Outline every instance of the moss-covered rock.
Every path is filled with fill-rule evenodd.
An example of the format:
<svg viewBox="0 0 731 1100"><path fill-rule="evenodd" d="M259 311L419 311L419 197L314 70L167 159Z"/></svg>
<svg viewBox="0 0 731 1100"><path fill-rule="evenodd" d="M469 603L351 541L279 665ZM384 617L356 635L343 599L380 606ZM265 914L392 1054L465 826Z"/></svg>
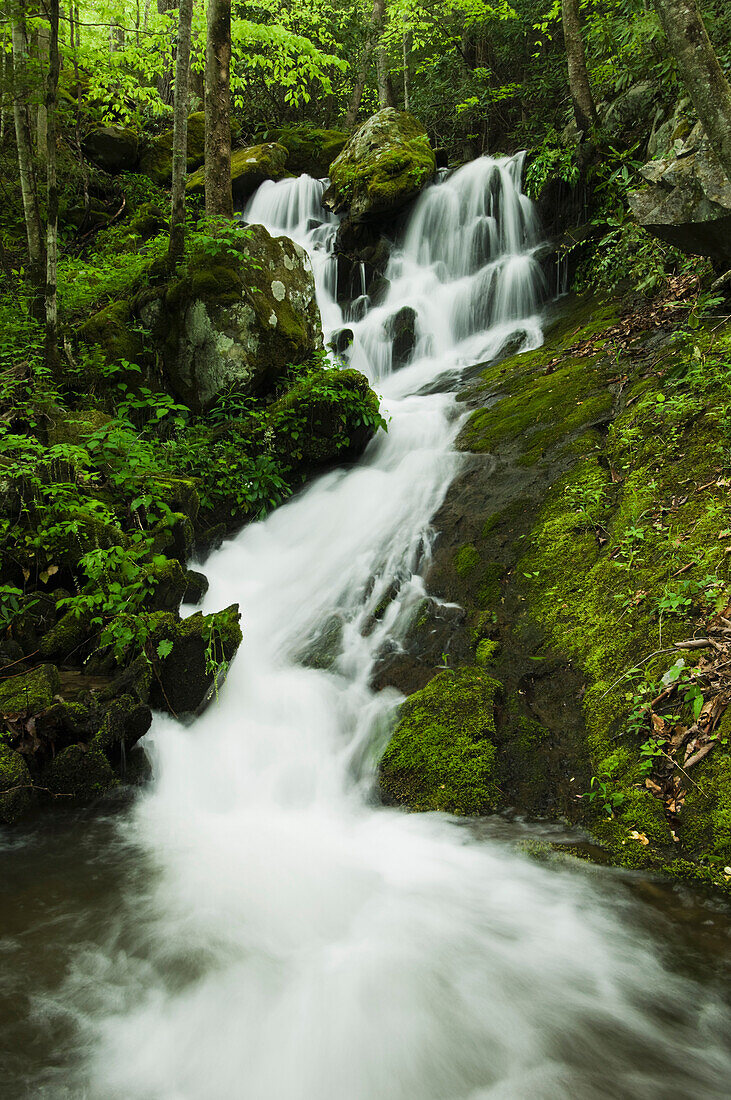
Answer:
<svg viewBox="0 0 731 1100"><path fill-rule="evenodd" d="M366 121L355 133L330 168L331 184L323 198L324 204L337 213L348 212L354 220L369 219L391 214L399 210L415 197L434 176L436 169L435 157L425 130L413 116L386 107Z"/></svg>
<svg viewBox="0 0 731 1100"><path fill-rule="evenodd" d="M321 325L311 268L304 252L288 238L272 238L263 226L249 226L234 257L229 252L214 260L204 256L190 264L186 274L166 290L156 322L156 331L164 345L166 377L174 394L196 411L208 409L218 395L234 385L239 392L261 395L271 390L290 364L305 363L322 345Z"/></svg>
<svg viewBox="0 0 731 1100"><path fill-rule="evenodd" d="M314 371L303 381L295 385L266 411L266 429L273 450L285 465L297 468L303 473L334 460L352 460L359 456L375 433L379 409L378 399L364 375L352 369L326 372Z"/></svg>
<svg viewBox="0 0 731 1100"><path fill-rule="evenodd" d="M60 687L58 671L54 665L44 664L29 672L0 681L0 714L7 716L15 714L37 714L50 706Z"/></svg>
<svg viewBox="0 0 731 1100"><path fill-rule="evenodd" d="M73 410L59 408L53 411L52 419L48 426L48 440L50 444L69 444L75 446L83 445L92 434L109 424L112 418L106 413L96 408Z"/></svg>
<svg viewBox="0 0 731 1100"><path fill-rule="evenodd" d="M98 746L75 744L63 750L48 766L42 773L41 784L54 796L64 796L64 805L69 801L87 802L102 795L118 785L118 781L107 758Z"/></svg>
<svg viewBox="0 0 731 1100"><path fill-rule="evenodd" d="M147 571L148 580L153 584L152 592L147 601L147 609L153 611L171 611L176 612L185 596L188 582L185 571L176 557L150 565Z"/></svg>
<svg viewBox="0 0 731 1100"><path fill-rule="evenodd" d="M172 128L148 142L140 155L138 167L138 171L149 176L159 187L169 187L171 182L173 132ZM203 164L205 147L205 122L204 111L192 113L187 119L187 172L192 173Z"/></svg>
<svg viewBox="0 0 731 1100"><path fill-rule="evenodd" d="M319 128L306 125L292 125L270 129L260 137L262 141L276 142L287 149L286 169L295 175L306 174L316 178L326 177L333 161L342 151L349 139L348 133L340 130Z"/></svg>
<svg viewBox="0 0 731 1100"><path fill-rule="evenodd" d="M30 808L33 800L33 782L25 760L21 754L0 741L0 822L11 825Z"/></svg>
<svg viewBox="0 0 731 1100"><path fill-rule="evenodd" d="M152 713L149 706L138 701L132 695L124 695L113 702L105 714L99 729L91 742L91 748L100 750L111 764L118 769L124 767L127 754L149 729L152 721Z"/></svg>
<svg viewBox="0 0 731 1100"><path fill-rule="evenodd" d="M140 241L144 242L169 230L169 223L166 211L160 203L148 202L141 205L136 209L128 227L131 235Z"/></svg>
<svg viewBox="0 0 731 1100"><path fill-rule="evenodd" d="M256 146L246 147L233 152L231 158L231 172L232 190L235 203L243 204L265 180L279 180L286 176L287 148L276 143L266 143ZM203 195L205 191L205 169L201 168L188 177L185 190L192 195Z"/></svg>
<svg viewBox="0 0 731 1100"><path fill-rule="evenodd" d="M731 334L717 319L694 331L692 345L676 338L677 317L649 331L644 310L619 317L619 303L585 300L569 304L565 315L547 331L545 346L489 366L465 396L475 405L457 444L474 455L469 465L456 479L434 521L438 536L426 583L435 596L462 604L467 615L448 640L450 664L484 665L504 685L502 700L496 708L494 781L503 793L500 803L584 823L612 860L634 868L650 868L724 885L723 867L728 865L729 758L723 742L731 728L725 719L712 752L691 773L692 783L678 772L686 801L671 818L649 785L640 745L653 733L630 722L638 683L645 675L651 688L674 662L673 643L696 635L713 614L713 593L730 582L726 538L731 526L725 479L723 441L729 430L725 357ZM715 374L697 374L692 346L715 357ZM689 595L677 610L661 608L668 595L686 584Z"/></svg>
<svg viewBox="0 0 731 1100"><path fill-rule="evenodd" d="M39 641L39 653L45 660L53 660L64 661L76 653L80 654L85 642L91 639L95 629L91 625L91 619L89 615L76 616L72 611L67 611Z"/></svg>
<svg viewBox="0 0 731 1100"><path fill-rule="evenodd" d="M438 674L420 691L412 695L401 707L397 725L380 762L379 773L382 788L388 798L417 810L439 810L451 813L474 815L489 813L496 808L499 794L495 781L496 764L494 706L495 696L501 685L480 669L463 668L456 671L446 670Z"/></svg>
<svg viewBox="0 0 731 1100"><path fill-rule="evenodd" d="M82 145L85 156L97 166L107 172L114 174L135 169L138 160L139 140L137 133L132 129L114 126L96 128L86 136Z"/></svg>
<svg viewBox="0 0 731 1100"><path fill-rule="evenodd" d="M80 339L86 343L100 346L109 362L118 362L123 359L132 362L137 362L143 351L143 345L140 337L133 327L133 316L128 301L118 301L110 304L79 326L77 333Z"/></svg>
<svg viewBox="0 0 731 1100"><path fill-rule="evenodd" d="M184 602L193 605L200 603L208 591L209 585L207 577L201 572L189 569L185 571L185 577L186 585L184 597Z"/></svg>
<svg viewBox="0 0 731 1100"><path fill-rule="evenodd" d="M151 650L162 655L155 666L156 678L152 681L150 698L153 706L167 710L178 716L193 713L199 713L210 703L225 680L228 669L242 639L238 606L234 604L220 612L204 615L199 612L182 621L171 614L163 612L150 616L149 622Z"/></svg>

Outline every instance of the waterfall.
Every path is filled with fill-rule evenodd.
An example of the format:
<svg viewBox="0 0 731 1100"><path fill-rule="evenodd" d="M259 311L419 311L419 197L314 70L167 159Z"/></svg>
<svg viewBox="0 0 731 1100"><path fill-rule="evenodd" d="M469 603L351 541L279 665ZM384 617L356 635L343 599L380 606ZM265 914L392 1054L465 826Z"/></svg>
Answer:
<svg viewBox="0 0 731 1100"><path fill-rule="evenodd" d="M516 339L533 348L541 342L540 304L546 291L535 253L540 238L532 206L520 191L521 159L480 159L434 184L417 201L385 271L382 295L372 304L357 272L361 309L346 316L338 300L335 221L319 205L324 184L305 177L262 185L243 214L295 239L311 257L327 337L349 326L348 362L366 373L381 394L390 430L373 441L359 465L327 473L263 522L251 525L205 563L211 582L205 610L240 602L244 641L218 701L190 728L159 715L147 740L156 778L121 825L125 856L141 860L146 872L130 879L124 901L69 968L62 1010L82 1036L76 1076L47 1095L112 1100L503 1100L618 1097L721 1096L731 1067L721 1044L723 1010L710 992L665 967L625 895L599 877L531 862L514 851L488 823L482 833L440 814L415 815L379 806L374 789L375 766L400 697L394 690L372 691L371 672L385 646L397 646L422 596L432 540L430 522L459 466L452 444L460 422L450 380ZM392 319L405 306L413 311L414 339L407 364L393 371ZM309 667L302 656L325 639L332 653L329 669ZM380 619L372 613L392 591L398 592ZM45 1001L42 1012L62 1011Z"/></svg>

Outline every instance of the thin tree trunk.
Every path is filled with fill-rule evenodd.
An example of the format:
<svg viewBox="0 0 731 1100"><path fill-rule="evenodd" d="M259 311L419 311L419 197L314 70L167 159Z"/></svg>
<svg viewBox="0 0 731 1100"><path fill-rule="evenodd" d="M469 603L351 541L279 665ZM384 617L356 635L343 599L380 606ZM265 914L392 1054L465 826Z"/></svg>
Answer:
<svg viewBox="0 0 731 1100"><path fill-rule="evenodd" d="M83 229L88 224L90 213L90 182L88 165L82 149L82 129L81 122L83 113L81 80L78 59L78 51L80 35L79 16L79 9L72 4L70 9L69 28L70 45L72 53L76 94L76 105L74 125L75 142L83 183L84 213Z"/></svg>
<svg viewBox="0 0 731 1100"><path fill-rule="evenodd" d="M158 92L163 103L170 106L172 102L173 72L173 59L172 50L165 47L165 54L166 64L163 72L158 78L157 84L158 88ZM168 11L173 10L175 6L174 0L157 0L157 8L159 14L164 14Z"/></svg>
<svg viewBox="0 0 731 1100"><path fill-rule="evenodd" d="M403 104L405 112L410 110L410 93L409 70L409 58L411 46L411 33L404 29L402 36L403 77Z"/></svg>
<svg viewBox="0 0 731 1100"><path fill-rule="evenodd" d="M396 105L393 85L390 74L386 50L381 40L385 26L386 16L386 0L374 0L374 16L377 35L376 56L377 85L378 89L379 104L380 108L392 107Z"/></svg>
<svg viewBox="0 0 731 1100"><path fill-rule="evenodd" d="M8 67L6 50L3 47L0 51L0 143L4 142L6 126L6 88L8 84Z"/></svg>
<svg viewBox="0 0 731 1100"><path fill-rule="evenodd" d="M27 62L27 41L23 0L19 0L12 22L13 72L13 100L20 184L28 244L30 277L37 288L42 286L44 266L42 225L39 208L32 154L30 128L26 104Z"/></svg>
<svg viewBox="0 0 731 1100"><path fill-rule="evenodd" d="M709 38L696 0L654 0L665 33L680 70L688 92L714 152L718 158L727 177L731 180L731 87L724 74Z"/></svg>
<svg viewBox="0 0 731 1100"><path fill-rule="evenodd" d="M567 61L569 86L577 128L585 134L589 133L597 121L596 109L589 81L579 13L579 0L562 0L562 18L564 38Z"/></svg>
<svg viewBox="0 0 731 1100"><path fill-rule="evenodd" d="M58 330L57 287L58 221L59 196L57 174L57 95L60 67L59 44L59 0L49 0L50 31L48 72L45 101L47 120L47 149L46 154L47 176L46 284L45 301L46 331L46 365L53 366L57 363Z"/></svg>
<svg viewBox="0 0 731 1100"><path fill-rule="evenodd" d="M185 185L187 158L187 126L189 91L191 35L193 0L180 0L179 11L179 24L174 95L174 119L172 157L172 185L169 260L173 269L182 261L184 250L185 228Z"/></svg>
<svg viewBox="0 0 731 1100"><path fill-rule="evenodd" d="M208 215L233 216L233 206L231 180L230 89L231 37L231 0L208 0L207 23L205 109L205 208Z"/></svg>
<svg viewBox="0 0 731 1100"><path fill-rule="evenodd" d="M345 128L349 130L355 126L369 72L372 64L375 47L379 37L383 16L383 0L373 0L373 7L370 21L364 44L357 76L345 118Z"/></svg>
<svg viewBox="0 0 731 1100"><path fill-rule="evenodd" d="M36 147L39 160L45 160L47 145L47 107L44 99L39 100L36 119L37 124L36 137ZM45 23L41 23L38 28L36 41L38 62L41 73L47 73L49 66L49 30Z"/></svg>

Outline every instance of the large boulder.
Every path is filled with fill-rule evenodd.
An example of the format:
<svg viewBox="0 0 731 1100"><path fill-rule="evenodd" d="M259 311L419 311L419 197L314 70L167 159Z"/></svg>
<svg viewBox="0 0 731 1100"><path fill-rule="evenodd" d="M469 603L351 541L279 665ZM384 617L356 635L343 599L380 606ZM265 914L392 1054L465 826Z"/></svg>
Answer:
<svg viewBox="0 0 731 1100"><path fill-rule="evenodd" d="M314 279L306 253L288 238L272 238L265 228L255 224L242 233L239 249L225 249L217 257L202 256L188 264L187 274L164 290L161 296L144 304L142 318L152 324L163 346L165 374L172 392L197 412L208 409L220 393L234 385L240 392L261 396L271 390L290 364L306 362L322 345L321 323L316 300Z"/></svg>
<svg viewBox="0 0 731 1100"><path fill-rule="evenodd" d="M160 187L169 186L171 181L173 130L169 130L150 141L139 157L138 171L149 176ZM203 164L205 144L205 123L204 112L200 111L190 115L187 122L187 172L193 172Z"/></svg>
<svg viewBox="0 0 731 1100"><path fill-rule="evenodd" d="M82 146L85 157L98 167L112 174L134 170L138 160L139 140L136 132L128 128L112 126L95 129L85 137Z"/></svg>
<svg viewBox="0 0 731 1100"><path fill-rule="evenodd" d="M330 168L331 184L323 197L324 204L336 213L349 213L354 220L370 219L395 213L413 199L433 177L436 169L435 156L426 133L420 123L408 113L386 107L366 121L355 133Z"/></svg>
<svg viewBox="0 0 731 1100"><path fill-rule="evenodd" d="M714 154L701 126L697 124L684 142L675 142L679 148L675 154L646 164L641 172L648 186L629 194L630 206L639 223L655 236L686 252L710 257L718 265L726 269L731 265L731 183Z"/></svg>
<svg viewBox="0 0 731 1100"><path fill-rule="evenodd" d="M318 128L305 125L292 125L284 127L270 129L260 137L262 141L275 142L286 148L288 154L286 164L287 170L295 175L306 174L316 178L326 177L335 158L340 154L347 143L349 136L347 132L339 130Z"/></svg>
<svg viewBox="0 0 731 1100"><path fill-rule="evenodd" d="M234 201L241 206L265 180L281 180L286 174L287 148L276 143L266 143L256 146L246 147L233 152L231 158L231 176ZM204 195L205 189L205 178L204 167L189 176L185 190L190 194Z"/></svg>

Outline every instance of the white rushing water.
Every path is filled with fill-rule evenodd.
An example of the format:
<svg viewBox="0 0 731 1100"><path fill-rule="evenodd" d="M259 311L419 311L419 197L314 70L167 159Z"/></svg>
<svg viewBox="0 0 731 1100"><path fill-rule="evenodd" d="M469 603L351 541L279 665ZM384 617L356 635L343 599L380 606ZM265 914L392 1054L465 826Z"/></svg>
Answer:
<svg viewBox="0 0 731 1100"><path fill-rule="evenodd" d="M346 320L335 300L336 266L330 251L337 226L319 207L323 184L303 177L261 187L245 214L295 238L312 256L325 330L352 329L348 361L371 378L390 422L355 468L329 472L263 522L250 526L205 565L211 581L206 610L240 603L244 641L218 702L192 728L158 717L149 738L156 780L137 804L126 828L156 869L151 887L126 900L136 931L122 943L112 928L106 945L78 960L64 992L87 1039L78 1085L68 1094L106 1100L454 1100L722 1096L731 1065L718 1032L727 1018L714 996L664 968L650 942L591 876L543 867L441 815L412 815L378 806L373 791L374 766L399 696L368 688L374 662L387 639L396 645L423 590L422 572L429 555L431 518L444 496L459 460L450 448L459 422L449 383L465 367L495 355L518 332L528 347L539 344L542 276L533 255L539 235L530 203L520 194L521 161L481 159L428 189L417 203L387 270L390 288L377 306L363 299ZM388 318L405 305L416 312L416 349L411 362L392 374ZM339 657L329 672L301 666L297 657L336 621L342 625ZM398 596L371 632L361 630L396 579Z"/></svg>

